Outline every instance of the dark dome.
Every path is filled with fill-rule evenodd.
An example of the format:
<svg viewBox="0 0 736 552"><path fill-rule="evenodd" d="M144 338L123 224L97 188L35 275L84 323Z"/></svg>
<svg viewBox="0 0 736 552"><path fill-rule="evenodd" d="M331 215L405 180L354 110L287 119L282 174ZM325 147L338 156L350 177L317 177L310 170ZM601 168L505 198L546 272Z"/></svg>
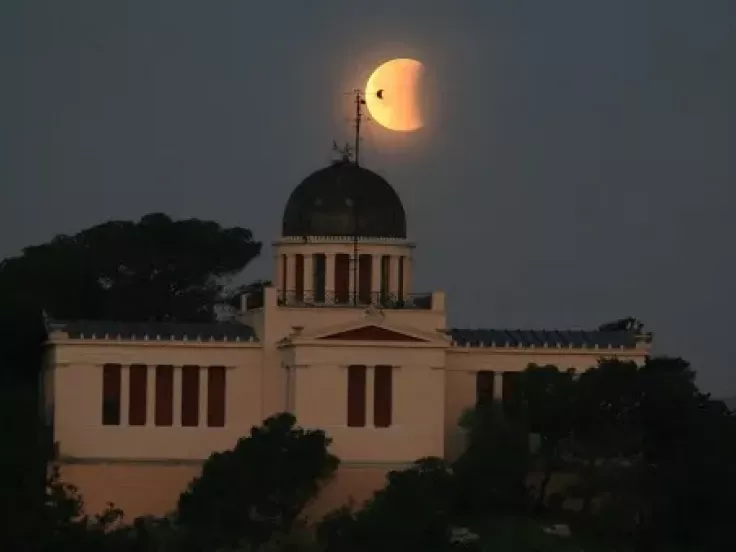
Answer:
<svg viewBox="0 0 736 552"><path fill-rule="evenodd" d="M292 193L287 203L283 217L282 236L351 236L355 234L364 237L406 238L406 220L403 206L395 190L378 174L347 161L339 161L308 176Z"/></svg>

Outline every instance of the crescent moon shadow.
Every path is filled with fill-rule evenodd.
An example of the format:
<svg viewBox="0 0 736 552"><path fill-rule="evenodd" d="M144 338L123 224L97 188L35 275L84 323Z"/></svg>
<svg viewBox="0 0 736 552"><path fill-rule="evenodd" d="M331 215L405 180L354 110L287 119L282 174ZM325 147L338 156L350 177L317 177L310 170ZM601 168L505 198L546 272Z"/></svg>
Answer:
<svg viewBox="0 0 736 552"><path fill-rule="evenodd" d="M423 126L418 97L419 80L422 72L423 66L421 62L407 58L397 58L384 63L374 70L365 86L367 108L371 115L372 119L382 126L390 130L402 132L413 132ZM386 90L390 91L389 96L385 94Z"/></svg>

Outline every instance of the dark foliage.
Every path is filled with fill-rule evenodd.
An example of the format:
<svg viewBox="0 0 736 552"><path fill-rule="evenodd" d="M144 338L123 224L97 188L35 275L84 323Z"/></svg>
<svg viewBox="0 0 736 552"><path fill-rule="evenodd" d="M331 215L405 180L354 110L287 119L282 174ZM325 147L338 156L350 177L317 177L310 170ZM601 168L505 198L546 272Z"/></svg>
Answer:
<svg viewBox="0 0 736 552"><path fill-rule="evenodd" d="M458 487L458 509L469 515L489 515L503 512L510 513L527 512L529 504L529 495L526 484L531 462L527 429L521 420L510 420L503 414L499 405L488 403L477 407L467 422L469 437L467 449L464 453L453 465Z"/></svg>
<svg viewBox="0 0 736 552"><path fill-rule="evenodd" d="M139 222L112 221L89 228L73 236L58 236L49 243L24 249L22 256L4 260L0 266L0 288L16 295L28 312L45 311L56 319L110 319L124 321L170 320L194 322L214 320L214 307L220 302L224 288L224 280L240 271L261 252L261 243L253 241L251 231L241 228L222 228L217 223L195 219L175 221L162 213L145 215Z"/></svg>
<svg viewBox="0 0 736 552"><path fill-rule="evenodd" d="M178 521L188 532L195 549L236 544L245 541L258 545L267 542L276 531L288 531L303 509L338 468L339 460L327 451L330 441L323 431L302 429L296 425L296 420L291 414L283 413L266 420L262 426L252 428L250 436L240 440L232 451L213 454L203 467L202 475L191 483L189 488L180 498L178 508Z"/></svg>
<svg viewBox="0 0 736 552"><path fill-rule="evenodd" d="M544 508L548 486L554 473L562 468L564 448L570 436L574 414L575 384L573 372L561 372L557 367L550 365L540 366L531 364L523 374L520 383L520 395L525 405L525 415L527 428L530 433L539 437L538 462L542 477L536 493L537 508Z"/></svg>
<svg viewBox="0 0 736 552"><path fill-rule="evenodd" d="M423 458L406 470L390 472L387 477L387 486L378 492L361 510L354 514L346 509L339 510L326 517L318 528L318 536L326 543L328 551L340 551L371 552L378 550L402 552L406 550L440 551L455 550L461 547L453 541L453 521L456 516L454 506L457 492L456 481L449 465L439 458Z"/></svg>

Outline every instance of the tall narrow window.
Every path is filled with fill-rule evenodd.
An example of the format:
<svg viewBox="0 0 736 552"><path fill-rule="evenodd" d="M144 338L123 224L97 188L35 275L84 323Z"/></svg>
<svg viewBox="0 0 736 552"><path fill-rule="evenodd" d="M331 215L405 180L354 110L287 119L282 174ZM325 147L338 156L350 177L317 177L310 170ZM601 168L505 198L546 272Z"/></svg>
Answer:
<svg viewBox="0 0 736 552"><path fill-rule="evenodd" d="M348 367L348 400L347 425L350 427L364 427L366 424L366 366L362 365L352 365Z"/></svg>
<svg viewBox="0 0 736 552"><path fill-rule="evenodd" d="M392 423L392 405L393 401L392 384L392 380L393 370L391 366L380 365L374 367L374 427L389 427Z"/></svg>
<svg viewBox="0 0 736 552"><path fill-rule="evenodd" d="M405 261L405 257L401 256L398 260L399 260L398 271L398 283L397 281L398 289L398 299L403 301L404 297L404 279Z"/></svg>
<svg viewBox="0 0 736 552"><path fill-rule="evenodd" d="M371 304L371 287L372 265L372 255L368 254L361 254L359 257L359 273L358 275L359 279L358 284L359 288L358 291L359 301L363 304Z"/></svg>
<svg viewBox="0 0 736 552"><path fill-rule="evenodd" d="M102 410L102 421L103 425L120 425L121 403L121 366L118 364L106 364L103 368Z"/></svg>
<svg viewBox="0 0 736 552"><path fill-rule="evenodd" d="M208 368L208 401L207 399L208 409L207 414L208 426L213 427L225 427L226 399L226 371L224 366L212 366Z"/></svg>
<svg viewBox="0 0 736 552"><path fill-rule="evenodd" d="M326 266L326 256L323 254L315 254L313 258L313 263L314 301L317 303L325 303L326 280L325 276Z"/></svg>
<svg viewBox="0 0 736 552"><path fill-rule="evenodd" d="M298 302L302 302L304 299L304 255L298 253L295 257L295 300Z"/></svg>
<svg viewBox="0 0 736 552"><path fill-rule="evenodd" d="M480 405L489 404L493 402L495 373L491 371L480 371L476 373L476 404Z"/></svg>
<svg viewBox="0 0 736 552"><path fill-rule="evenodd" d="M382 301L388 300L390 296L390 256L385 255L381 257L381 284L380 288Z"/></svg>
<svg viewBox="0 0 736 552"><path fill-rule="evenodd" d="M503 392L502 400L503 410L505 415L512 419L516 418L520 413L522 398L519 393L518 384L521 373L519 372L503 372L502 394Z"/></svg>
<svg viewBox="0 0 736 552"><path fill-rule="evenodd" d="M347 254L336 254L335 259L334 290L335 294L335 302L340 303L348 303L350 298L350 256Z"/></svg>
<svg viewBox="0 0 736 552"><path fill-rule="evenodd" d="M283 295L286 296L287 291L292 291L287 289L288 281L288 264L286 255L281 255L282 278L281 285L281 290Z"/></svg>
<svg viewBox="0 0 736 552"><path fill-rule="evenodd" d="M156 388L155 401L155 426L171 426L173 422L173 366L167 365L160 365L156 367L156 373L155 384Z"/></svg>
<svg viewBox="0 0 736 552"><path fill-rule="evenodd" d="M146 425L147 404L147 365L136 364L129 367L129 406L128 423L132 426L142 426Z"/></svg>
<svg viewBox="0 0 736 552"><path fill-rule="evenodd" d="M181 422L183 427L194 427L198 426L199 420L199 366L189 365L182 367L182 385Z"/></svg>

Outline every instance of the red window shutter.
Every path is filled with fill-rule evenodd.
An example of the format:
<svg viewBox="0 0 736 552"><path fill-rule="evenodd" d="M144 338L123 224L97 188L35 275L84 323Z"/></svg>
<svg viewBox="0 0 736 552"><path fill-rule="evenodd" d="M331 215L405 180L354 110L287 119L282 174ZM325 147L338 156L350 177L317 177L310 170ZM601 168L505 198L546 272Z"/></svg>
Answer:
<svg viewBox="0 0 736 552"><path fill-rule="evenodd" d="M476 404L485 404L493 400L495 374L491 371L480 371L476 373Z"/></svg>
<svg viewBox="0 0 736 552"><path fill-rule="evenodd" d="M390 256L385 255L381 257L381 284L380 288L382 300L387 300L390 295Z"/></svg>
<svg viewBox="0 0 736 552"><path fill-rule="evenodd" d="M358 294L360 302L364 304L370 304L371 300L372 286L371 282L372 274L372 262L373 256L368 254L361 254L359 257L359 275Z"/></svg>
<svg viewBox="0 0 736 552"><path fill-rule="evenodd" d="M521 372L503 372L502 394L503 392L502 402L504 414L511 419L518 417L522 404L523 397L521 396L519 387Z"/></svg>
<svg viewBox="0 0 736 552"><path fill-rule="evenodd" d="M374 427L389 427L392 422L392 380L393 370L391 366L376 366L374 369Z"/></svg>
<svg viewBox="0 0 736 552"><path fill-rule="evenodd" d="M208 368L208 426L213 427L225 427L226 400L226 374L225 367L221 366L213 366Z"/></svg>
<svg viewBox="0 0 736 552"><path fill-rule="evenodd" d="M405 256L399 257L398 274L398 299L403 301L404 297L404 286Z"/></svg>
<svg viewBox="0 0 736 552"><path fill-rule="evenodd" d="M366 423L366 366L362 365L352 365L348 367L348 400L347 425L350 427L364 427Z"/></svg>
<svg viewBox="0 0 736 552"><path fill-rule="evenodd" d="M103 425L120 425L121 403L121 366L118 364L106 364L103 368L102 412L102 421Z"/></svg>
<svg viewBox="0 0 736 552"><path fill-rule="evenodd" d="M337 254L335 257L335 263L334 286L335 301L339 303L347 303L350 298L350 256L347 254Z"/></svg>
<svg viewBox="0 0 736 552"><path fill-rule="evenodd" d="M129 414L128 423L132 426L143 426L146 424L147 402L147 365L136 364L129 367Z"/></svg>
<svg viewBox="0 0 736 552"><path fill-rule="evenodd" d="M314 292L314 301L322 304L325 300L326 290L326 254L315 254L313 257L313 290L307 290Z"/></svg>
<svg viewBox="0 0 736 552"><path fill-rule="evenodd" d="M304 255L300 254L295 255L295 300L300 302L304 300Z"/></svg>
<svg viewBox="0 0 736 552"><path fill-rule="evenodd" d="M194 427L198 426L199 420L199 366L194 366L191 365L182 367L182 407L181 418L182 426L187 427Z"/></svg>
<svg viewBox="0 0 736 552"><path fill-rule="evenodd" d="M173 425L173 366L167 365L158 365L156 369L155 423L158 426L169 426Z"/></svg>

